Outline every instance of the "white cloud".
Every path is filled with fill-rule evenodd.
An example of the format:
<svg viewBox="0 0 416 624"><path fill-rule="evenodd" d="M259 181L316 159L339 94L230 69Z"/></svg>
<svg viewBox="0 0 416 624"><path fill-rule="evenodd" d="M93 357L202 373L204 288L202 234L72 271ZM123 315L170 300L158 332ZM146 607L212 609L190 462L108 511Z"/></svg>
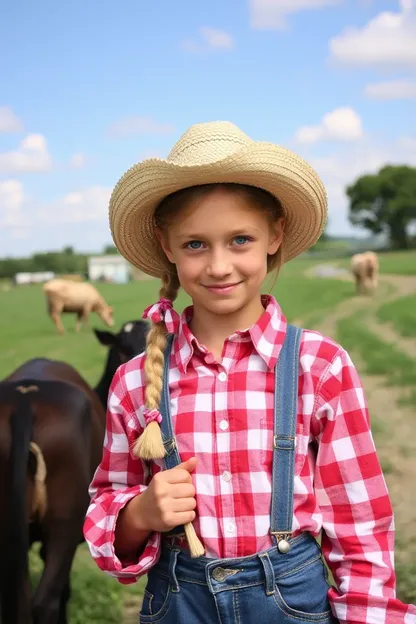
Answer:
<svg viewBox="0 0 416 624"><path fill-rule="evenodd" d="M356 181L360 176L377 172L382 167L387 164L408 164L416 167L416 137L406 136L392 142L377 143L366 140L359 144L350 144L339 150L331 153L324 157L306 157L322 178L328 193L329 209L329 232L338 235L354 233L358 235L360 231L350 225L348 221L348 199L345 193L346 187Z"/></svg>
<svg viewBox="0 0 416 624"><path fill-rule="evenodd" d="M187 39L181 42L181 46L185 51L196 54L218 49L227 50L234 48L235 43L231 34L221 30L208 27L202 27L199 29L200 39L201 40Z"/></svg>
<svg viewBox="0 0 416 624"><path fill-rule="evenodd" d="M365 95L370 98L385 100L412 99L416 99L416 81L404 80L394 80L369 84L365 88Z"/></svg>
<svg viewBox="0 0 416 624"><path fill-rule="evenodd" d="M13 179L0 181L0 227L5 228L18 228L20 231L29 225L29 222L24 215L22 210L25 200L25 196L22 183L20 181Z"/></svg>
<svg viewBox="0 0 416 624"><path fill-rule="evenodd" d="M81 153L76 153L71 156L69 163L70 168L75 169L81 169L85 167L86 166L87 160L85 154Z"/></svg>
<svg viewBox="0 0 416 624"><path fill-rule="evenodd" d="M211 48L233 49L234 45L233 37L227 32L221 30L208 27L202 27L200 30L202 37Z"/></svg>
<svg viewBox="0 0 416 624"><path fill-rule="evenodd" d="M416 8L413 0L401 0L399 12L383 12L374 17L364 28L350 27L337 36L331 39L329 45L332 58L344 64L359 66L388 67L416 67Z"/></svg>
<svg viewBox="0 0 416 624"><path fill-rule="evenodd" d="M108 130L109 135L114 138L118 138L127 137L135 135L162 135L171 134L175 129L172 124L163 124L156 121L149 117L136 115L131 115L113 123Z"/></svg>
<svg viewBox="0 0 416 624"><path fill-rule="evenodd" d="M324 115L319 125L301 127L296 133L295 137L298 142L303 143L314 143L320 141L356 141L363 137L362 121L360 117L352 108L346 107L342 107Z"/></svg>
<svg viewBox="0 0 416 624"><path fill-rule="evenodd" d="M287 21L286 17L290 14L305 10L320 9L338 4L343 0L249 0L251 27L255 29L272 29L279 30L287 27Z"/></svg>
<svg viewBox="0 0 416 624"><path fill-rule="evenodd" d="M52 169L52 160L48 151L47 143L45 137L40 134L29 134L21 141L17 150L4 153L0 153L0 172L5 173L42 172Z"/></svg>
<svg viewBox="0 0 416 624"><path fill-rule="evenodd" d="M17 133L23 131L23 125L21 121L17 116L12 110L11 108L3 106L5 107L0 107L0 133Z"/></svg>
<svg viewBox="0 0 416 624"><path fill-rule="evenodd" d="M48 203L42 206L37 212L38 220L49 223L85 223L89 222L98 223L103 223L108 221L108 206L111 193L111 189L100 186L94 186L82 190L69 193L60 199Z"/></svg>

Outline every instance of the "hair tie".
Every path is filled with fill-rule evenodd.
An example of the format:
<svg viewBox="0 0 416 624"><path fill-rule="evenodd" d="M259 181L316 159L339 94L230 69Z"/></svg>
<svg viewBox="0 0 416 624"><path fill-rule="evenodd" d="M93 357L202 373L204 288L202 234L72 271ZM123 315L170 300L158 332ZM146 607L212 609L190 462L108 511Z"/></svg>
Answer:
<svg viewBox="0 0 416 624"><path fill-rule="evenodd" d="M173 334L178 333L180 321L180 315L174 310L172 301L166 298L161 298L159 301L147 307L142 316L143 319L148 319L155 323L159 323L164 322L168 333Z"/></svg>
<svg viewBox="0 0 416 624"><path fill-rule="evenodd" d="M162 416L159 410L157 409L144 408L143 413L145 421L145 426L152 422L157 422L159 425L162 421Z"/></svg>

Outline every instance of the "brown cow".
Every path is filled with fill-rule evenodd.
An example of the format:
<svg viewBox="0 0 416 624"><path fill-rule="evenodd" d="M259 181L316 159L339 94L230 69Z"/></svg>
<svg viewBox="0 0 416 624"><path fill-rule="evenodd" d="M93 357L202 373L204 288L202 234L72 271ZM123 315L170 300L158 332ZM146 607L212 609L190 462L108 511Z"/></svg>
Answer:
<svg viewBox="0 0 416 624"><path fill-rule="evenodd" d="M105 427L105 411L97 395L82 377L69 364L45 359L36 359L26 362L0 383L0 621L5 624L67 624L67 604L70 597L70 570L77 547L83 540L82 527L89 502L88 487L101 458ZM32 598L29 582L27 551L34 542L41 542L40 554L45 564L41 578Z"/></svg>
<svg viewBox="0 0 416 624"><path fill-rule="evenodd" d="M48 311L60 334L66 333L60 317L61 313L75 313L77 316L76 331L80 331L81 321L87 326L89 314L93 312L97 313L102 320L110 327L114 325L113 316L113 308L107 305L103 298L94 286L88 283L77 283L72 281L61 279L53 279L44 284L43 290L47 299Z"/></svg>
<svg viewBox="0 0 416 624"><path fill-rule="evenodd" d="M374 292L377 286L379 265L376 253L369 251L358 254L356 254L351 258L351 270L355 278L357 293L360 294L369 294Z"/></svg>

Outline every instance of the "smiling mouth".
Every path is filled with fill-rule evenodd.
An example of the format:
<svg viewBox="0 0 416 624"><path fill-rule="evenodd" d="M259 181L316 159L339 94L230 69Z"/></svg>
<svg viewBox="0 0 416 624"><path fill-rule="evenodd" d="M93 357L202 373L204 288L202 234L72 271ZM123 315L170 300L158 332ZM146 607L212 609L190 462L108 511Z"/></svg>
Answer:
<svg viewBox="0 0 416 624"><path fill-rule="evenodd" d="M241 282L236 282L238 283L233 283L214 285L204 285L204 287L212 292L218 293L219 294L223 294L231 292L236 289L237 286L241 284Z"/></svg>

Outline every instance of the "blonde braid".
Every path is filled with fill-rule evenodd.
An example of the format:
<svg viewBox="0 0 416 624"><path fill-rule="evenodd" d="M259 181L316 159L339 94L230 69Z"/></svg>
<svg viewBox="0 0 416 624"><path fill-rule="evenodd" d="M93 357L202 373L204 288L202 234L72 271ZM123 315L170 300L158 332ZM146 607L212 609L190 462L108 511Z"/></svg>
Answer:
<svg viewBox="0 0 416 624"><path fill-rule="evenodd" d="M165 324L161 323L153 323L146 340L146 355L144 367L146 381L145 398L146 407L150 409L159 409L162 390L163 386L164 352L167 342L167 334ZM133 453L144 460L161 459L166 455L159 424L154 421L148 424L134 446ZM180 284L176 273L172 274L166 273L162 278L162 285L160 291L160 297L166 298L172 301L176 299Z"/></svg>
<svg viewBox="0 0 416 624"><path fill-rule="evenodd" d="M147 339L146 356L144 368L147 382L145 393L146 405L149 409L159 409L163 386L164 356L167 340L167 334L164 322L154 323L149 333ZM159 424L155 421L151 421L145 428L135 445L133 451L135 455L145 460L158 459L165 457L165 450ZM166 273L162 279L162 286L160 290L160 297L175 301L180 285L176 270L175 273ZM205 549L196 534L193 524L190 522L184 525L184 529L187 539L191 556L198 557L204 555Z"/></svg>

